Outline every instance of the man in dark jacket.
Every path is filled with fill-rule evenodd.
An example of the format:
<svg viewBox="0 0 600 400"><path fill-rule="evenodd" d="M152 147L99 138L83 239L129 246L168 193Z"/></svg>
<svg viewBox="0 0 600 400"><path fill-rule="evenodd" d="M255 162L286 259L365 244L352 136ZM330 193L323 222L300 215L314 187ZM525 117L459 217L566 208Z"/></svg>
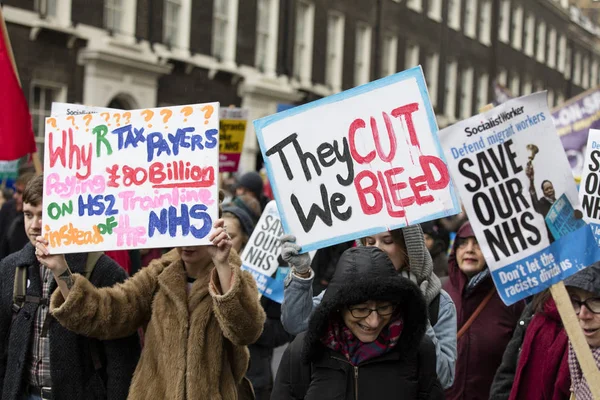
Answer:
<svg viewBox="0 0 600 400"><path fill-rule="evenodd" d="M34 178L35 174L27 171L19 175L15 183L15 190L12 200L5 203L0 211L0 260L6 256L22 249L25 244L30 242L24 228L23 203L23 193L28 182Z"/></svg>
<svg viewBox="0 0 600 400"><path fill-rule="evenodd" d="M62 327L49 313L49 299L57 286L51 272L39 263L35 254L35 238L41 233L43 177L39 176L30 181L23 194L24 204L25 229L31 241L22 249L0 261L0 396L3 400L40 399L78 400L83 399L126 399L132 376L138 361L140 349L137 334L117 340L100 342L76 334ZM99 287L110 286L126 279L126 273L111 259L103 255L97 261L90 277L91 282ZM21 265L27 268L26 298L20 309L13 299L13 291L16 272ZM66 257L73 271L83 274L86 268L88 254L70 254Z"/></svg>

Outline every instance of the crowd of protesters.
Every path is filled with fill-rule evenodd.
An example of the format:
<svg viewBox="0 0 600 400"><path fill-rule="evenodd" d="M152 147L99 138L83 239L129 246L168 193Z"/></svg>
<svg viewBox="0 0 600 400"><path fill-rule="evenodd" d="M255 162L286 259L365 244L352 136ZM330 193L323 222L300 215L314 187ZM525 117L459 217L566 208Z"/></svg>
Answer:
<svg viewBox="0 0 600 400"><path fill-rule="evenodd" d="M593 399L549 290L507 307L501 301L474 232L464 214L385 232L318 250L311 258L290 234L281 237L280 265L289 266L282 305L261 295L251 274L241 269L240 257L269 199L270 190L264 175L252 172L222 180L219 215L210 235L212 245L157 249L141 249L65 255L51 254L41 233L43 217L43 178L23 168L11 191L3 188L0 204L0 400L81 399L370 399L387 398L473 400L527 399L546 400ZM596 361L600 365L600 262L565 280L576 316ZM272 369L276 348L287 345L278 368Z"/></svg>

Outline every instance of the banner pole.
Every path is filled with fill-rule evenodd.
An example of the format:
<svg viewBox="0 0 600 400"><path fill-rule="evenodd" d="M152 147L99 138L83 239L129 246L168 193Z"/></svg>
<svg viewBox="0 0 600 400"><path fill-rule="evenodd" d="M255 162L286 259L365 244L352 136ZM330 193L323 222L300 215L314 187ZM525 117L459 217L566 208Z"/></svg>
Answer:
<svg viewBox="0 0 600 400"><path fill-rule="evenodd" d="M8 33L7 28L3 14L2 7L0 5L0 30L2 31L2 35L7 48L7 51L11 64L19 85L22 89L22 87L20 79L11 43ZM41 163L38 152L34 152L32 155L32 158L36 174L40 174L43 172Z"/></svg>

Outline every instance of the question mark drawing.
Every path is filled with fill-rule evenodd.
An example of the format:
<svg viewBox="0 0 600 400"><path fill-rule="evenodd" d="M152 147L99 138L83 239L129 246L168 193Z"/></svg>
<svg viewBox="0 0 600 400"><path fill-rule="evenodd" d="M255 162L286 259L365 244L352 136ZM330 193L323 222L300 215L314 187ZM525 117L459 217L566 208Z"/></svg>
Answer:
<svg viewBox="0 0 600 400"><path fill-rule="evenodd" d="M184 115L184 117L183 122L187 122L187 117L189 117L193 112L193 108L189 106L186 106L182 108L180 112Z"/></svg>
<svg viewBox="0 0 600 400"><path fill-rule="evenodd" d="M79 127L75 125L75 117L73 116L68 116L67 119L71 121L73 127L74 126L77 130L78 128Z"/></svg>
<svg viewBox="0 0 600 400"><path fill-rule="evenodd" d="M86 124L86 132L89 131L89 125L93 117L92 114L87 114L82 118L85 120Z"/></svg>
<svg viewBox="0 0 600 400"><path fill-rule="evenodd" d="M116 120L117 127L120 127L120 121L121 117L120 114L116 113L115 112L114 117Z"/></svg>
<svg viewBox="0 0 600 400"><path fill-rule="evenodd" d="M169 128L166 125L171 117L173 113L172 110L168 109L164 109L160 111L160 115L163 116L163 123L165 124L165 128Z"/></svg>
<svg viewBox="0 0 600 400"><path fill-rule="evenodd" d="M204 112L205 122L205 124L208 124L208 120L212 115L214 111L214 107L211 105L207 105L200 109Z"/></svg>
<svg viewBox="0 0 600 400"><path fill-rule="evenodd" d="M148 109L141 111L141 116L142 114L145 118L145 121L148 122L151 120L154 115L154 112ZM152 124L148 123L148 127L151 128L152 126Z"/></svg>
<svg viewBox="0 0 600 400"><path fill-rule="evenodd" d="M123 114L123 118L127 119L126 120L125 124L128 125L132 122L130 122L131 114L130 112L126 112Z"/></svg>
<svg viewBox="0 0 600 400"><path fill-rule="evenodd" d="M110 114L108 112L105 112L101 113L101 116L104 117L105 121L109 127L110 125L109 121L110 117Z"/></svg>
<svg viewBox="0 0 600 400"><path fill-rule="evenodd" d="M56 119L54 118L47 118L46 121L46 123L49 123L52 127L56 129L57 125L56 123Z"/></svg>

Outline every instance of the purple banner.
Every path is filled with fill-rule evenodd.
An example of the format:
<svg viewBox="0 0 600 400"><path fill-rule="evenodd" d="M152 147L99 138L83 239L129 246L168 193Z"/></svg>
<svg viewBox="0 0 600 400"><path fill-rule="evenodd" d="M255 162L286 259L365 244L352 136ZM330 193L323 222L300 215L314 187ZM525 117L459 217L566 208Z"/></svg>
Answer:
<svg viewBox="0 0 600 400"><path fill-rule="evenodd" d="M552 110L552 114L554 123L568 157L575 178L580 179L582 171L589 129L600 129L600 87L587 91Z"/></svg>

